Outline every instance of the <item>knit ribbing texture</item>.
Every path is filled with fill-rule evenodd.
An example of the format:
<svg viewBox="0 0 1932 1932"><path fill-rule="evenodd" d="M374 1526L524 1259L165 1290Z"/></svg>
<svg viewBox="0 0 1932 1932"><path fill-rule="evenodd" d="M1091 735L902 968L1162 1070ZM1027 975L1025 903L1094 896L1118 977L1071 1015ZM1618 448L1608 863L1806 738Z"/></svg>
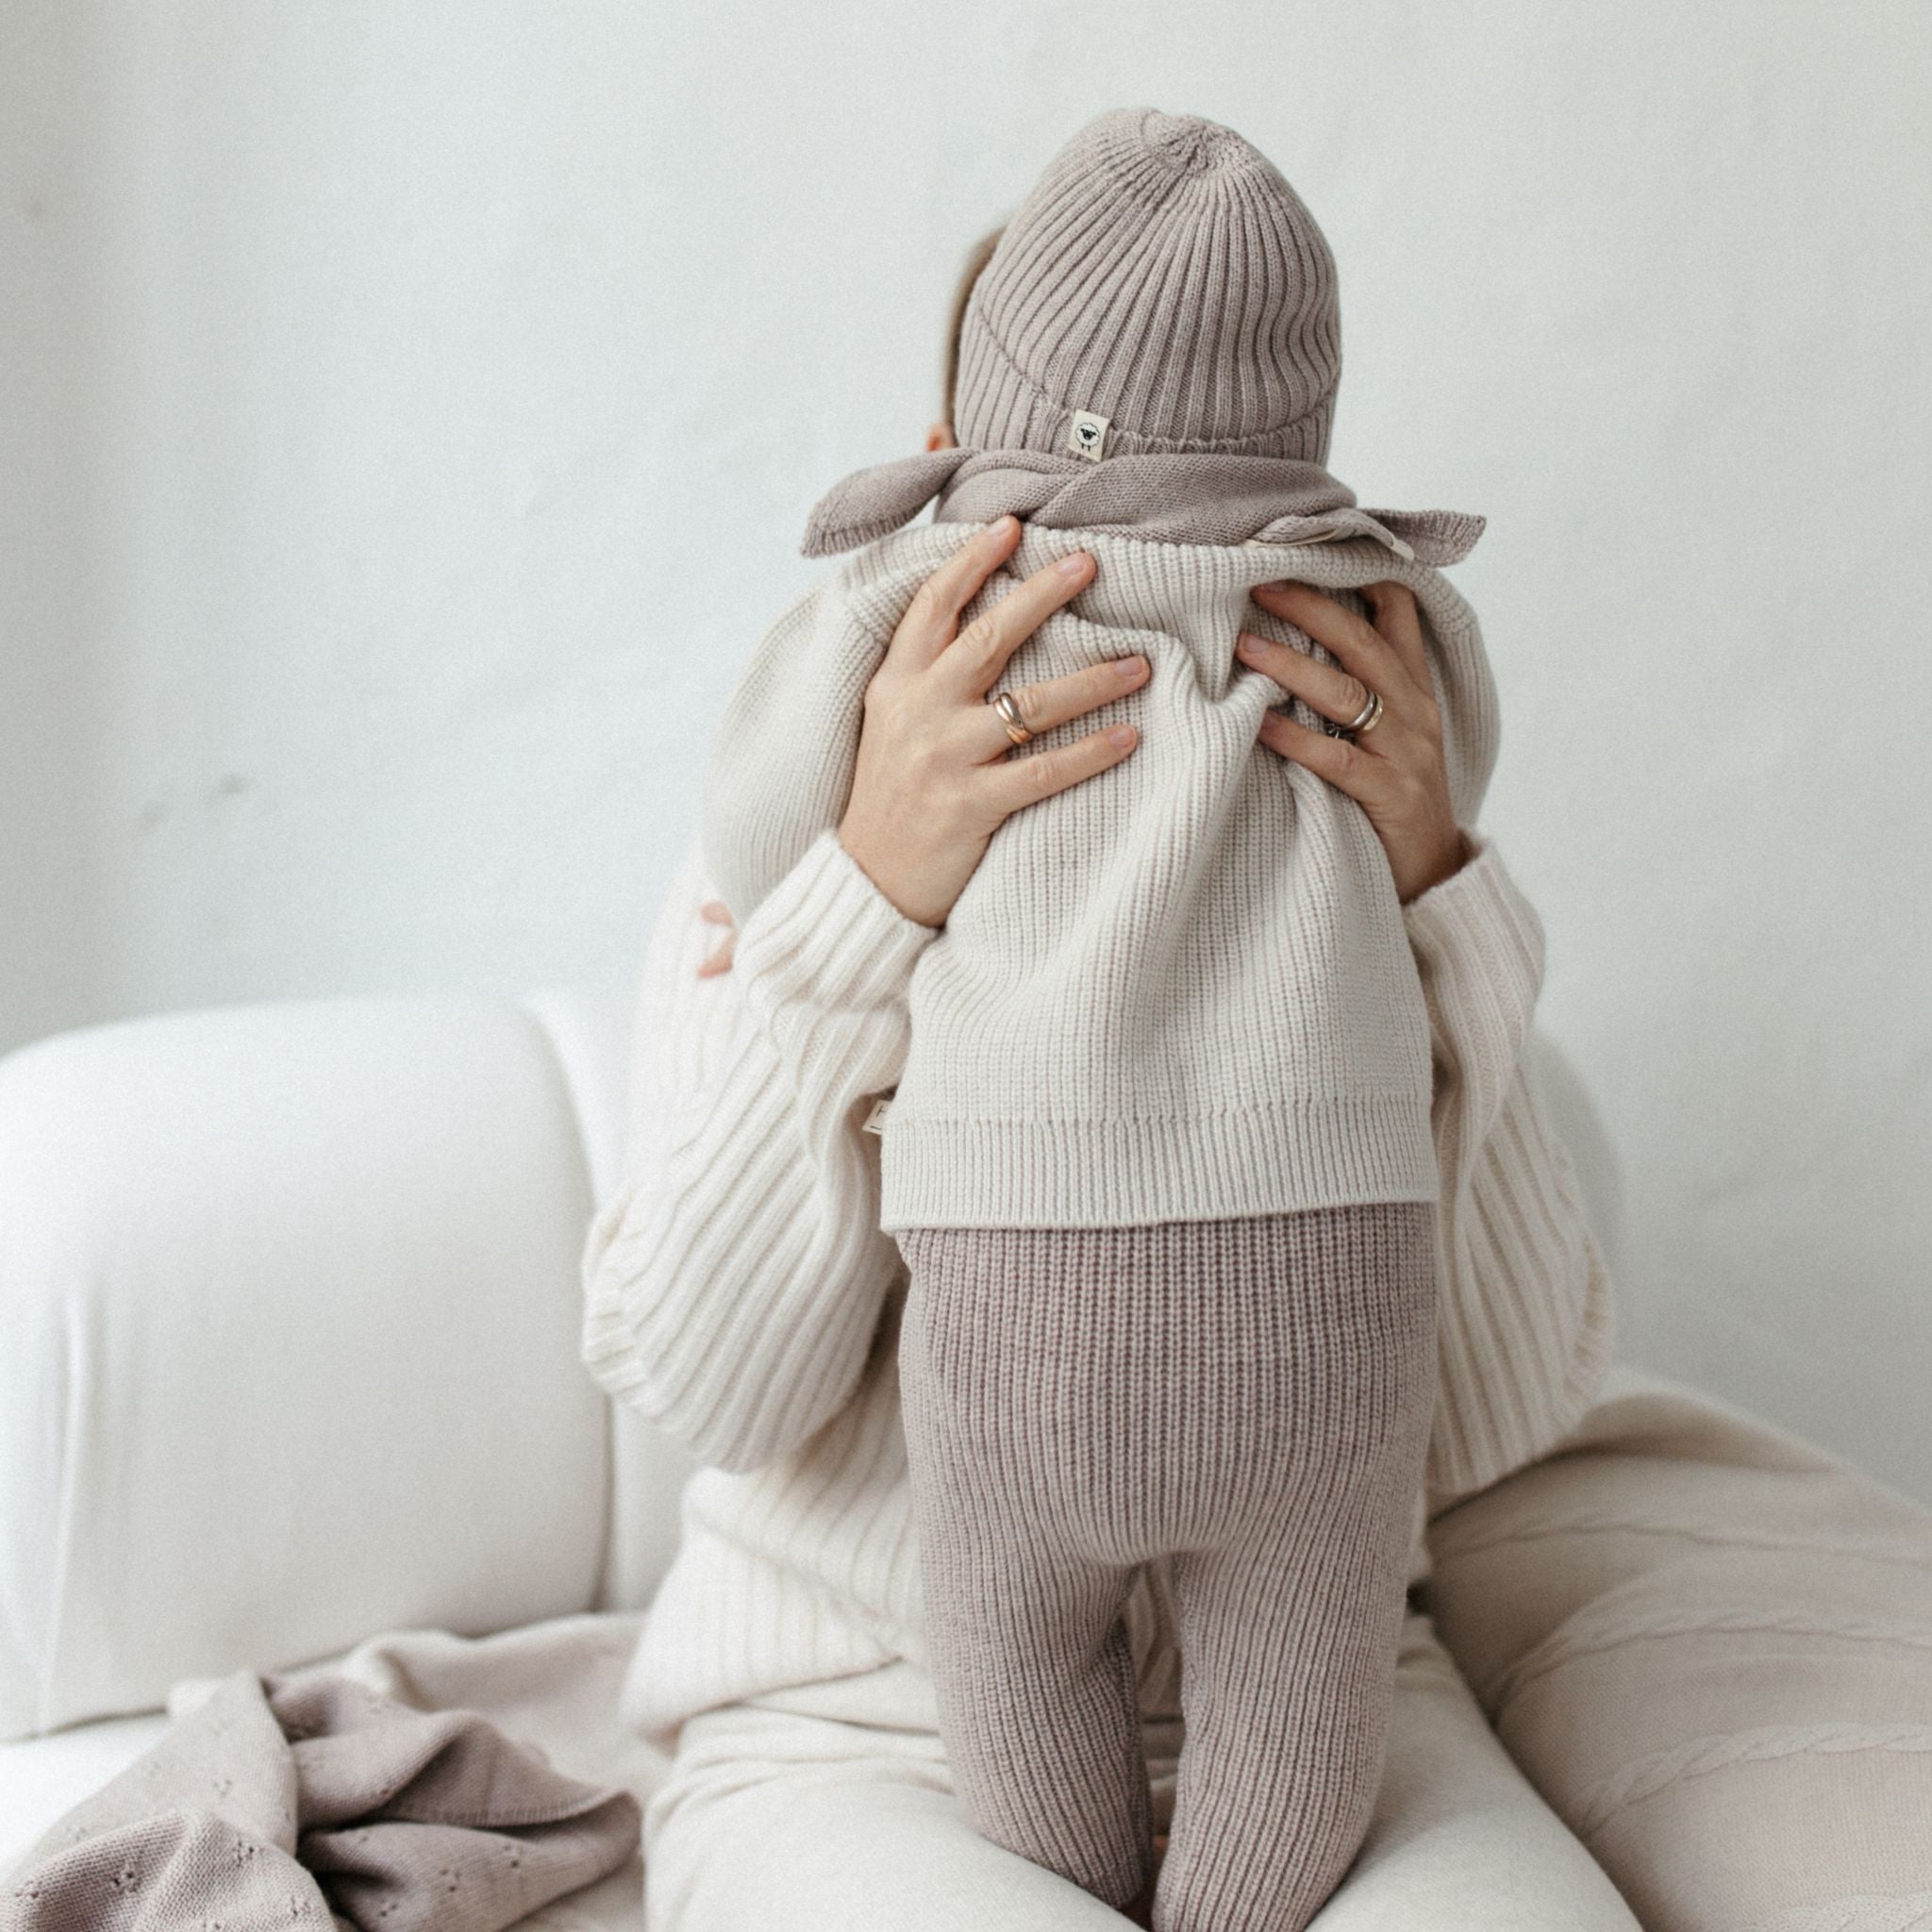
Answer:
<svg viewBox="0 0 1932 1932"><path fill-rule="evenodd" d="M1310 211L1270 160L1234 131L1208 120L1141 108L1110 111L1088 123L1060 148L1010 222L974 285L962 320L953 425L962 445L1062 452L1074 410L1109 418L1106 453L1194 450L1324 459L1341 367L1340 320L1334 258Z"/></svg>
<svg viewBox="0 0 1932 1932"><path fill-rule="evenodd" d="M1460 560L1482 529L1483 518L1444 510L1365 510L1324 467L1341 365L1335 261L1310 211L1271 161L1229 127L1145 108L1107 112L1085 125L1055 155L974 282L963 315L952 412L955 446L869 467L837 483L811 511L802 546L808 556L831 555L895 530L939 491L938 520L986 521L1008 511L1053 527L1124 528L1181 542L1320 541L1366 530L1403 555L1437 565Z"/></svg>
<svg viewBox="0 0 1932 1932"><path fill-rule="evenodd" d="M1155 1903L1156 1932L1299 1932L1339 1881L1366 1832L1384 1762L1414 1495L1430 1430L1437 1306L1431 1205L1360 1204L1283 1216L1084 1230L908 1228L898 1239L911 1272L900 1337L902 1404L917 1518L930 1666L955 1784L983 1833L1121 1907L1141 1890L1151 1863L1147 1779L1124 1606L1138 1566L1166 1558L1185 1666L1181 1704L1186 1729L1169 1853Z"/></svg>
<svg viewBox="0 0 1932 1932"><path fill-rule="evenodd" d="M897 1657L924 1665L924 1620L901 1423L897 1315L906 1265L878 1223L878 1141L858 1124L905 1062L908 981L936 934L901 915L825 831L739 933L731 972L700 976L719 932L698 910L718 890L692 841L656 922L640 978L621 1182L601 1204L585 1245L583 1357L598 1384L703 1462L687 1489L680 1552L658 1593L625 1690L626 1716L666 1749L683 1716L790 1685L849 1676ZM1493 1484L1560 1440L1590 1406L1609 1358L1616 1325L1612 1285L1591 1232L1576 1174L1528 1063L1544 963L1542 928L1494 844L1475 831L1474 858L1403 908L1426 995L1439 1069L1439 1382L1426 1479L1437 1507ZM1127 1605L1144 1711L1174 1712L1178 1672L1171 1613L1152 1565ZM1427 1564L1418 1535L1411 1575Z"/></svg>
<svg viewBox="0 0 1932 1932"><path fill-rule="evenodd" d="M1433 566L1465 555L1481 521L1445 511L1366 512L1324 467L1341 363L1335 262L1312 214L1268 158L1221 124L1140 107L1100 114L1056 153L974 284L962 320L953 422L960 445L847 478L812 513L808 550L867 545L774 627L727 708L708 772L703 839L724 899L741 923L846 807L868 684L918 587L987 517L1008 508L1029 518L1019 548L961 615L969 627L1022 577L1077 548L1095 555L1095 581L1016 651L997 683L1012 693L1139 651L1152 667L1145 685L1009 753L1031 758L1124 719L1141 731L1126 761L1008 815L914 974L910 1053L883 1132L882 1226L1091 1227L1436 1197L1428 1021L1386 855L1363 808L1324 774L1257 741L1271 707L1314 731L1338 727L1233 655L1243 626L1332 662L1326 650L1249 601L1256 585L1294 576L1363 616L1362 586L1391 577L1413 590L1424 622L1457 820L1473 824L1496 754L1495 693L1472 612ZM933 525L902 525L937 490Z"/></svg>
<svg viewBox="0 0 1932 1932"><path fill-rule="evenodd" d="M1324 777L1257 741L1263 714L1285 702L1279 686L1232 654L1241 626L1334 661L1312 639L1251 602L1253 586L1293 575L1363 614L1359 586L1390 577L1412 589L1424 625L1456 818L1474 823L1497 751L1496 694L1474 613L1441 573L1366 539L1317 545L1190 545L1028 526L1014 556L962 613L968 625L1024 576L1078 547L1096 557L1094 582L1016 651L1001 686L1046 681L1138 650L1151 665L1143 686L1012 751L1029 758L1125 719L1141 736L1125 761L1008 818L911 976L910 1047L883 1133L881 1226L1087 1226L1283 1212L1351 1202L1434 1199L1440 1186L1429 1124L1434 1079L1424 1003L1386 853L1362 806ZM741 924L845 808L867 686L916 587L974 531L948 523L901 530L852 557L774 627L725 710L708 777L703 842L722 896ZM1284 708L1311 730L1327 723L1297 697Z"/></svg>

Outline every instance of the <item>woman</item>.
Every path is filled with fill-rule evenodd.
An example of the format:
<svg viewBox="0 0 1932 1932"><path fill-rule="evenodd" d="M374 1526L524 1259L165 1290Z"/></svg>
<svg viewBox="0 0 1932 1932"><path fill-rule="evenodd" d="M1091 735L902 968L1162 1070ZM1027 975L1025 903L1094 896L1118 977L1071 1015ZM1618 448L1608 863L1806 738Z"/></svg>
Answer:
<svg viewBox="0 0 1932 1932"><path fill-rule="evenodd" d="M657 1932L753 1927L1102 1927L1124 1921L1087 1893L976 1837L953 1796L925 1672L898 1403L895 1340L904 1275L895 1243L877 1227L877 1148L863 1121L903 1064L908 977L1004 818L1133 754L1099 731L1048 754L1008 761L1005 727L985 702L1019 644L1088 581L1041 572L961 634L958 615L1018 542L1006 519L940 569L906 613L870 689L848 808L725 944L707 958L708 885L694 849L676 880L649 950L637 1031L625 1181L596 1218L586 1249L585 1358L601 1383L681 1440L708 1466L691 1480L681 1552L654 1606L625 1690L626 1717L676 1754L645 1821L647 1924ZM1371 625L1306 587L1279 583L1255 594L1327 647L1335 665L1266 644L1245 660L1341 724L1378 693L1386 711L1372 739L1339 740L1270 713L1260 740L1357 798L1386 850L1429 1007L1438 1079L1432 1119L1441 1169L1441 1385L1422 1507L1441 1508L1545 1453L1587 1409L1609 1357L1610 1291L1572 1170L1525 1061L1542 964L1542 930L1488 840L1455 824L1416 609L1399 586L1380 586ZM1419 1608L1409 1611L1383 1793L1367 1843L1319 1925L1633 1928L1617 1892L1504 1753ZM1170 1801L1179 1728L1177 1658L1158 1572L1144 1576L1128 1612L1159 1812ZM1147 675L1134 658L1013 691L1033 731L1084 716Z"/></svg>

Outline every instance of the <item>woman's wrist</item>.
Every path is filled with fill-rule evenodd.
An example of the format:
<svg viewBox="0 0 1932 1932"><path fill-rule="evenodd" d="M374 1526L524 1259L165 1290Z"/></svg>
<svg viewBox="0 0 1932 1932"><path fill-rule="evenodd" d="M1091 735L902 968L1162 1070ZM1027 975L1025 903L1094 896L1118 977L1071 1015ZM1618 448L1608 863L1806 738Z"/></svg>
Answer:
<svg viewBox="0 0 1932 1932"><path fill-rule="evenodd" d="M835 828L818 834L791 870L748 916L737 942L734 967L758 984L755 1005L805 999L850 1009L891 1004L903 998L919 958L939 931L907 917L890 901L843 846Z"/></svg>
<svg viewBox="0 0 1932 1932"><path fill-rule="evenodd" d="M1443 858L1423 874L1422 881L1400 903L1405 908L1413 905L1427 892L1455 876L1475 857L1478 848L1467 832L1458 825L1456 829L1455 839Z"/></svg>
<svg viewBox="0 0 1932 1932"><path fill-rule="evenodd" d="M1491 840L1471 832L1472 857L1457 870L1402 908L1405 928L1433 1006L1454 1009L1465 1018L1479 1014L1484 1024L1512 1032L1533 1008L1542 979L1545 945L1541 917L1517 886Z"/></svg>
<svg viewBox="0 0 1932 1932"><path fill-rule="evenodd" d="M1464 830L1462 862L1400 906L1401 915L1412 946L1423 956L1457 955L1467 950L1474 933L1514 923L1518 917L1518 895L1487 835Z"/></svg>
<svg viewBox="0 0 1932 1932"><path fill-rule="evenodd" d="M837 843L853 869L865 878L876 894L903 920L935 934L944 925L947 908L921 901L916 893L885 883L882 874L889 874L889 869L873 851L870 841L848 813L836 831Z"/></svg>

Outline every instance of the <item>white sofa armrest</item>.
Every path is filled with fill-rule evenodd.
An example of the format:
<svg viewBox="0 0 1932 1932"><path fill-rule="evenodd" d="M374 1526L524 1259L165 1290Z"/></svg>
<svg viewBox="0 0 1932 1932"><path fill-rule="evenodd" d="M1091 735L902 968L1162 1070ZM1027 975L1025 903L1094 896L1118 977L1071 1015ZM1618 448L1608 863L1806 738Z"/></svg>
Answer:
<svg viewBox="0 0 1932 1932"><path fill-rule="evenodd" d="M578 1259L593 1196L586 1135L549 1024L508 1000L459 998L290 1002L137 1020L55 1037L0 1059L0 1738L158 1706L176 1677L292 1664L337 1653L374 1631L430 1623L470 1635L593 1607L606 1557L609 1452L607 1404L577 1361Z"/></svg>

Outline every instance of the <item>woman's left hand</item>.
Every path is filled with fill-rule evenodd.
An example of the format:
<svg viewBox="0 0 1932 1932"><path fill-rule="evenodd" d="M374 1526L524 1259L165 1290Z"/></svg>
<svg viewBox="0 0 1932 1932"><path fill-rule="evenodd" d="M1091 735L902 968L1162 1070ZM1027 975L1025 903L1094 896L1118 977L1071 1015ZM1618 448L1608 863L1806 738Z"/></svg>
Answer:
<svg viewBox="0 0 1932 1932"><path fill-rule="evenodd" d="M1372 728L1357 738L1329 736L1272 709L1261 721L1259 741L1328 780L1361 804L1387 853L1402 905L1457 871L1473 853L1451 806L1439 707L1433 693L1419 614L1410 590L1391 580L1362 587L1374 616L1373 624L1307 585L1288 581L1257 586L1250 594L1259 608L1306 632L1335 657L1336 664L1324 664L1308 654L1241 631L1237 655L1320 714L1342 725L1360 714L1373 690L1385 707Z"/></svg>

